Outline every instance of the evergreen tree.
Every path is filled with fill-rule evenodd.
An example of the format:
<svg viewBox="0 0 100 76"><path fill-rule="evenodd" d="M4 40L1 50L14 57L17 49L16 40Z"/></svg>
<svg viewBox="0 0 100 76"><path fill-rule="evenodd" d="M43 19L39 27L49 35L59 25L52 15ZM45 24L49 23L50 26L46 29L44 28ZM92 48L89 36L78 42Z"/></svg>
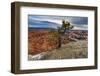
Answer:
<svg viewBox="0 0 100 76"><path fill-rule="evenodd" d="M65 35L63 34L70 32L68 31L74 27L74 26L71 25L70 22L63 20L62 21L62 26L60 27L58 27L59 37L59 46L57 47L61 47L61 36ZM66 31L67 31L67 32L66 33Z"/></svg>

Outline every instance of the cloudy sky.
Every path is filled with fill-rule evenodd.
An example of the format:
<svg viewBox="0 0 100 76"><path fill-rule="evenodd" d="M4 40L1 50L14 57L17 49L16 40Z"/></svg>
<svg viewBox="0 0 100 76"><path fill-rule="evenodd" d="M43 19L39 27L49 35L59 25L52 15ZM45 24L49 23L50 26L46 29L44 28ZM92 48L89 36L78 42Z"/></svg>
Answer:
<svg viewBox="0 0 100 76"><path fill-rule="evenodd" d="M62 23L62 20L69 21L71 24L72 25L75 27L72 29L79 30L87 30L88 28L88 17L83 17L69 16L55 16L51 15L53 16L47 15L49 16L45 15L28 15L28 27L37 28L53 28L57 29L57 27L61 27Z"/></svg>

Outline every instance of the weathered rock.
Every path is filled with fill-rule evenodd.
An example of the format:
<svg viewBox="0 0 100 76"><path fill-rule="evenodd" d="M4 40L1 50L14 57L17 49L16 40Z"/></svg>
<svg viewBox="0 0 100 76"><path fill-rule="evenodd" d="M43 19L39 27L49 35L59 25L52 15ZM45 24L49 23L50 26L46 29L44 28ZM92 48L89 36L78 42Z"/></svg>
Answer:
<svg viewBox="0 0 100 76"><path fill-rule="evenodd" d="M59 36L58 32L56 31L51 32L53 31L43 31L45 30L39 31L34 31L34 30L28 33L28 53L34 55L42 52L49 51L54 50L52 49L58 48L59 42L58 38Z"/></svg>

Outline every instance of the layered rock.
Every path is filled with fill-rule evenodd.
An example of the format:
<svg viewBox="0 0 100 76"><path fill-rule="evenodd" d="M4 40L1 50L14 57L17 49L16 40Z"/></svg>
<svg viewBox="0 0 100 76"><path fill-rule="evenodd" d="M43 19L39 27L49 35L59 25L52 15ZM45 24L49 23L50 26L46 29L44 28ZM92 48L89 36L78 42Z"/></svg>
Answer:
<svg viewBox="0 0 100 76"><path fill-rule="evenodd" d="M41 30L43 31L33 31L35 30L31 31L28 33L28 53L33 55L36 54L43 52L52 50L53 49L58 48L59 42L58 38L59 36L58 32L56 31L51 32L53 31L47 31Z"/></svg>

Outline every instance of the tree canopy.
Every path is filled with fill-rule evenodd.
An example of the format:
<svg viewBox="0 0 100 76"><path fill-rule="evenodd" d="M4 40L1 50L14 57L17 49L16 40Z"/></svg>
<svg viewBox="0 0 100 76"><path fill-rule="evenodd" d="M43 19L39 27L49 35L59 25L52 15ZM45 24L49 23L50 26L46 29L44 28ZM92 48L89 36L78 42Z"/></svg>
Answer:
<svg viewBox="0 0 100 76"><path fill-rule="evenodd" d="M72 26L70 22L63 20L62 21L62 25L58 30L60 33L65 34L66 30L69 30L73 28L75 26Z"/></svg>

